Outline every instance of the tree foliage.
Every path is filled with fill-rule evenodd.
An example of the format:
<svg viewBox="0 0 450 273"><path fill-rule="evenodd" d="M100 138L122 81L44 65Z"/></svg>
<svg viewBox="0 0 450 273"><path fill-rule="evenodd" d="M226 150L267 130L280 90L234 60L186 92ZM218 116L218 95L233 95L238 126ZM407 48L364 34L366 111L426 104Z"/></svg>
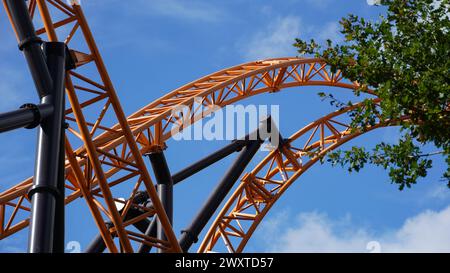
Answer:
<svg viewBox="0 0 450 273"><path fill-rule="evenodd" d="M442 176L450 188L450 149L449 140L450 132L449 105L450 87L450 0L381 0L380 5L386 12L375 22L351 14L341 20L341 32L346 39L339 45L328 40L326 45L321 46L313 40L309 41L297 39L295 45L301 55L314 55L323 59L330 64L333 73L340 69L343 76L350 80L359 82L361 87L354 91L357 96L370 90L381 99L380 107L367 107L352 116L352 127L365 129L380 117L384 120L397 121L402 117L408 116L408 122L400 122L402 137L397 144L378 143L370 152L362 147L354 147L349 150L333 152L328 157L328 161L335 165L347 166L349 171L358 171L368 163L377 165L387 169L392 182L398 184L401 189L415 184L420 177L425 177L432 166L432 155L441 154L446 158L447 167ZM432 144L439 150L434 153L423 153L425 144ZM322 93L323 98L328 95Z"/></svg>

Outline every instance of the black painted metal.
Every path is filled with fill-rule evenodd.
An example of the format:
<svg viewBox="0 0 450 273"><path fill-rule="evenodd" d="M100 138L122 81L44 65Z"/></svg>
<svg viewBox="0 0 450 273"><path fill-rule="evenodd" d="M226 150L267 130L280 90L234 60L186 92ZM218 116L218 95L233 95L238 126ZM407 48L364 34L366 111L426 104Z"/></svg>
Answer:
<svg viewBox="0 0 450 273"><path fill-rule="evenodd" d="M19 42L19 47L23 52L26 59L38 93L41 99L50 93L52 89L52 79L43 53L41 47L42 41L36 34L35 29L31 20L25 0L5 0L6 6L10 13L12 22L14 24Z"/></svg>
<svg viewBox="0 0 450 273"><path fill-rule="evenodd" d="M57 218L58 215L63 217L62 209L64 211L63 192L58 191L64 181L58 182L63 162L60 160L64 158L59 154L62 152L61 141L63 134L64 112L64 101L65 55L65 43L53 42L55 43L46 43L44 47L53 80L53 87L50 94L45 96L41 100L41 104L49 104L53 105L54 111L52 115L42 121L38 133L38 145L37 149L34 182L29 192L29 198L31 199L32 207L30 224L29 253L50 253L55 252L54 245L58 245L57 250L64 249L64 240L60 241L55 241L64 237L64 230L55 230L55 225L59 228L64 228L63 219ZM62 208L57 208L57 206L63 206ZM56 233L58 238L54 237Z"/></svg>
<svg viewBox="0 0 450 273"><path fill-rule="evenodd" d="M55 223L54 231L53 250L54 253L64 253L65 249L65 163L65 132L62 128L61 133L59 159L58 178L57 183L57 187L59 194L56 198Z"/></svg>
<svg viewBox="0 0 450 273"><path fill-rule="evenodd" d="M173 182L167 162L163 152L162 151L158 151L147 154L150 160L152 167L154 171L155 177L157 184L157 190L159 198L163 206L171 224L173 223ZM156 238L162 240L166 240L166 237L164 233L164 229L159 221L157 221L157 231ZM162 249L158 249L158 252L163 252Z"/></svg>
<svg viewBox="0 0 450 273"><path fill-rule="evenodd" d="M182 235L179 241L181 247L184 252L188 251L192 245L198 241L198 237L201 232L234 185L241 175L251 160L257 152L266 138L270 138L270 135L265 135L262 133L270 133L273 126L271 118L269 117L264 121L263 121L258 129L250 134L244 137L244 140L248 141L247 145L242 150L233 164L219 183L212 192L200 211L193 220L187 229L182 231Z"/></svg>
<svg viewBox="0 0 450 273"><path fill-rule="evenodd" d="M217 151L194 163L173 175L172 178L174 184L176 184L195 174L204 169L233 153L241 150L244 146L248 144L248 140L236 140Z"/></svg>
<svg viewBox="0 0 450 273"><path fill-rule="evenodd" d="M106 245L101 235L102 234L97 234L96 236L91 242L87 248L86 247L85 253L102 253L105 251L106 247ZM112 227L114 227L113 226L112 222L107 222L106 225L108 229Z"/></svg>
<svg viewBox="0 0 450 273"><path fill-rule="evenodd" d="M187 252L192 245L198 240L198 236L211 218L242 173L248 164L260 147L263 141L259 140L252 140L240 153L238 157L231 167L220 182L213 191L198 214L193 220L188 228L184 230L179 242L181 247L184 252Z"/></svg>
<svg viewBox="0 0 450 273"><path fill-rule="evenodd" d="M64 82L65 76L66 54L67 48L63 42L43 43L36 34L25 0L5 0L6 7L11 17L19 42L19 49L23 52L40 98L41 104L37 106L30 104L26 105L20 110L14 111L3 115L3 129L11 129L23 127L31 128L39 124L38 141L35 170L33 185L28 194L32 204L31 212L29 244L28 248L30 253L41 253L64 252L64 144L64 132L63 128L65 104Z"/></svg>
<svg viewBox="0 0 450 273"><path fill-rule="evenodd" d="M148 225L146 230L144 234L147 236L153 237L154 239L157 235L157 226L158 220L156 215L152 220L150 224L151 225ZM141 243L139 246L137 253L148 253L151 251L152 247L146 244Z"/></svg>
<svg viewBox="0 0 450 273"><path fill-rule="evenodd" d="M64 253L65 247L65 203L64 205L65 197L65 121L64 117L65 105L65 90L64 86L66 70L66 44L59 42L43 43L43 50L46 57L46 61L53 83L53 88L52 95L54 99L53 105L55 110L52 119L50 126L54 126L52 130L55 130L54 134L60 133L59 144L51 144L59 147L57 169L57 177L56 186L58 193L56 197L55 218L53 240L53 253ZM54 168L54 166L49 166L49 168Z"/></svg>
<svg viewBox="0 0 450 273"><path fill-rule="evenodd" d="M31 129L40 124L41 121L49 116L53 113L53 105L43 104L37 105L27 104L20 109L0 114L0 133L14 130L20 128L27 128Z"/></svg>

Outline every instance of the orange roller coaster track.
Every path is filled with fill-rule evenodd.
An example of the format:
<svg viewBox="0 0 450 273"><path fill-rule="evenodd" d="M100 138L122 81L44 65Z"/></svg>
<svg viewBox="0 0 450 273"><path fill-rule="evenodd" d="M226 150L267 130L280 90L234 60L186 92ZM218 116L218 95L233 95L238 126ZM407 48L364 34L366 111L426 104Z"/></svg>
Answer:
<svg viewBox="0 0 450 273"><path fill-rule="evenodd" d="M196 122L215 109L225 106L258 94L276 92L290 87L309 86L324 86L354 89L359 87L358 83L346 81L340 71L332 73L329 66L321 59L307 58L278 58L246 63L216 72L176 89L153 102L126 118L91 31L78 1L71 1L71 6L60 0L30 0L29 11L36 25L42 24L35 32L47 41L65 41L76 64L76 69L69 71L66 77L66 93L71 106L66 109L66 121L69 125L66 143L65 177L66 181L66 205L81 197L86 201L106 246L110 252L134 252L132 241L139 242L168 251L177 252L181 250L167 216L162 206L142 156L151 151L164 149L164 142L171 138L174 125L182 130L184 121ZM229 252L241 252L255 229L275 202L297 178L329 151L367 131L387 125L383 120L366 130L352 130L348 122L338 120L359 104L330 114L310 124L289 138L287 146L272 152L252 171L242 177L242 181L225 205L214 222L199 248L200 252L213 251L221 238ZM34 181L32 177L0 194L0 240L28 227L30 216L30 201L26 193ZM146 218L158 215L168 239L160 240L129 230L130 226ZM135 194L143 190L147 192L153 204L152 208L132 203ZM127 184L131 192L125 202L114 194L114 187L120 184ZM146 212L136 217L124 219L129 208L136 208ZM190 116L180 116L176 111L181 105L190 108ZM116 207L116 203L122 203L125 207L121 212ZM120 245L112 238L111 233L118 237ZM111 227L104 222L113 222ZM74 150L74 145L81 146ZM300 141L305 141L298 147Z"/></svg>

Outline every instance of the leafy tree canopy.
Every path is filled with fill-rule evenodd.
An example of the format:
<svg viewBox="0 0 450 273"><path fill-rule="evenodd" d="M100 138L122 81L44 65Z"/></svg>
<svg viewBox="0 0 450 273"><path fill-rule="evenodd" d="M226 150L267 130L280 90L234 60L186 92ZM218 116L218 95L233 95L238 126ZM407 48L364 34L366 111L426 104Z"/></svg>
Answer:
<svg viewBox="0 0 450 273"><path fill-rule="evenodd" d="M345 151L337 151L330 154L326 160L335 165L346 166L349 171L358 171L368 164L374 164L388 170L392 182L399 185L400 190L415 184L420 177L425 177L432 166L433 155L440 154L446 158L447 168L441 176L450 188L450 149L449 140L450 132L449 105L450 87L450 0L381 0L379 4L386 9L386 13L375 22L354 15L350 15L341 20L341 32L346 38L340 45L328 40L325 46L321 46L313 40L309 41L297 39L294 45L301 55L314 55L323 59L330 64L333 73L340 69L343 76L350 80L360 82L360 88L354 91L358 97L363 92L371 91L381 99L380 107L370 107L372 102L366 98L367 107L352 115L352 127L365 129L381 117L383 120L398 121L407 115L408 121L400 122L402 136L397 144L378 143L372 150L367 150L363 147L355 147ZM424 153L425 144L433 144L438 150L432 153ZM336 100L330 95L321 93L321 97L329 97L334 104Z"/></svg>

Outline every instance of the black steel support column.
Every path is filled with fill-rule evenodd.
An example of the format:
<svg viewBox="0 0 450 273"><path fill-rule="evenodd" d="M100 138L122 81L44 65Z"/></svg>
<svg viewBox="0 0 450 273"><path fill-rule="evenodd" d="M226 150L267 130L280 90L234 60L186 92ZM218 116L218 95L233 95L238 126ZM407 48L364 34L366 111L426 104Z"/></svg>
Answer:
<svg viewBox="0 0 450 273"><path fill-rule="evenodd" d="M64 135L63 127L64 119L64 101L65 55L65 44L56 42L54 43L46 43L44 49L46 53L48 64L53 80L53 87L50 94L42 98L42 104L53 104L54 111L52 115L42 121L39 129L34 182L29 192L29 196L32 202L32 213L30 225L29 253L41 253L64 252L64 194L64 177L64 159L63 148L60 144Z"/></svg>
<svg viewBox="0 0 450 273"><path fill-rule="evenodd" d="M59 147L59 163L58 170L57 189L59 194L56 198L55 223L54 232L53 249L53 253L64 253L65 249L65 125L61 131L61 137ZM63 106L64 104L64 98L63 100Z"/></svg>
<svg viewBox="0 0 450 273"><path fill-rule="evenodd" d="M157 184L157 190L159 198L163 206L171 224L173 223L173 182L167 162L163 152L162 151L158 151L147 154L150 160L152 167L154 171L155 177ZM156 234L158 239L163 240L167 240L162 226L160 222L161 221L157 221L157 230ZM158 248L158 252L162 252L162 250Z"/></svg>
<svg viewBox="0 0 450 273"><path fill-rule="evenodd" d="M55 110L52 118L54 119L52 126L56 126L52 129L60 132L59 143L59 154L57 166L57 181L56 186L58 193L56 197L55 222L53 240L53 253L64 253L65 247L65 164L65 120L64 116L65 106L65 94L66 56L66 45L61 42L48 42L43 45L43 48L46 58L47 65L53 81L53 88L54 108Z"/></svg>
<svg viewBox="0 0 450 273"><path fill-rule="evenodd" d="M180 239L180 245L183 251L187 252L192 245L197 241L199 235L231 189L255 154L257 153L263 141L259 140L252 140L240 153L236 160L220 182L216 187L198 214L187 229L183 231L183 234Z"/></svg>
<svg viewBox="0 0 450 273"><path fill-rule="evenodd" d="M145 232L145 235L148 236L155 238L156 238L157 234L158 217L155 215L150 224L147 228ZM137 253L148 253L150 252L152 247L146 244L142 243L139 246Z"/></svg>

